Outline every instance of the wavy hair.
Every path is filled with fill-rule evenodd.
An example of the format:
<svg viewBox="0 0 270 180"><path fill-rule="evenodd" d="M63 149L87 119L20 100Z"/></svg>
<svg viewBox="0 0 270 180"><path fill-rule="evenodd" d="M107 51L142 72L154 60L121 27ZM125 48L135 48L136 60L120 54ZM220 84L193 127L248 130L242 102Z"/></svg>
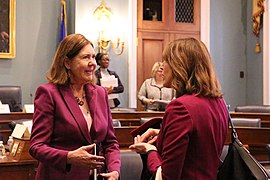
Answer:
<svg viewBox="0 0 270 180"><path fill-rule="evenodd" d="M172 81L171 85L176 91L178 97L184 94L194 94L198 96L202 96L215 98L222 97L219 80L218 81L210 55L204 43L199 40L195 38L186 38L184 39L178 39L173 41L166 46L163 52L163 60L167 62L171 68L174 77Z"/></svg>
<svg viewBox="0 0 270 180"><path fill-rule="evenodd" d="M48 81L53 83L55 84L66 85L70 83L70 79L68 74L68 70L65 66L65 60L67 59L71 61L74 57L78 55L81 50L87 45L89 44L94 48L93 44L81 34L71 34L64 38L61 42L58 47L52 64L48 72L46 77ZM95 77L93 77L93 79L91 83L94 84L95 82Z"/></svg>

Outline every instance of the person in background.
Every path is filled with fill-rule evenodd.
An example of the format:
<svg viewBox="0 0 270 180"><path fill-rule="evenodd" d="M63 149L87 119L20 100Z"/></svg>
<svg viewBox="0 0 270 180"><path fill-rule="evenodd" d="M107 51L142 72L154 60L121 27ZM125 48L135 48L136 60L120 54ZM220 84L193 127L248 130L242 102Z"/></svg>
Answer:
<svg viewBox="0 0 270 180"><path fill-rule="evenodd" d="M84 180L93 179L94 169L98 169L100 175L110 180L114 180L118 179L120 171L120 152L118 142L114 133L110 109L108 103L108 98L106 89L100 86L95 85L94 72L96 65L93 44L81 34L72 34L63 39L59 45L52 64L47 76L49 83L38 87L35 94L34 107L33 124L30 142L30 147L29 151L32 156L39 161L35 179L42 180L57 179L61 180L68 179L73 180L77 179ZM96 147L98 155L94 155Z"/></svg>
<svg viewBox="0 0 270 180"><path fill-rule="evenodd" d="M108 87L104 87L106 88L109 95L112 94L116 94L123 93L124 91L124 87L119 77L116 72L112 71L108 69L110 60L108 54L106 53L97 53L96 58L97 65L98 65L101 67L95 71L95 74L97 78L97 84L100 85L101 85L101 78L107 78L111 76L114 76L116 79L117 77L118 85L117 87L111 87L113 86ZM114 108L119 106L120 104L120 100L119 102L118 98L112 98L114 99L109 99L109 103L111 108Z"/></svg>
<svg viewBox="0 0 270 180"><path fill-rule="evenodd" d="M163 51L164 79L164 87L173 87L176 91L177 98L169 103L166 109L162 122L160 130L156 129L148 129L145 133L134 138L134 144L129 148L139 153L147 154L147 166L151 173L165 180L195 179L206 180L216 180L218 168L220 164L220 157L226 138L228 126L228 110L222 96L219 82L216 76L210 55L206 47L201 41L194 38L187 38L175 40L168 44ZM155 141L156 146L152 145Z"/></svg>
<svg viewBox="0 0 270 180"><path fill-rule="evenodd" d="M9 6L10 2L8 1L1 1L0 10L0 53L8 53L9 51L9 43L10 45L9 38L10 38L9 33L9 23L10 19L9 10Z"/></svg>
<svg viewBox="0 0 270 180"><path fill-rule="evenodd" d="M171 101L175 96L175 92L174 89L165 87L163 86L164 80L163 73L162 75L163 69L163 63L161 62L155 62L152 68L151 74L151 78L145 80L141 86L139 91L138 94L138 98L144 106L145 110L150 111L164 111L166 107L167 104L165 103L167 100L167 103ZM157 102L157 100L164 100L164 103Z"/></svg>
<svg viewBox="0 0 270 180"><path fill-rule="evenodd" d="M5 30L4 32L1 28L1 23L0 26L0 52L8 52L9 48L9 35Z"/></svg>

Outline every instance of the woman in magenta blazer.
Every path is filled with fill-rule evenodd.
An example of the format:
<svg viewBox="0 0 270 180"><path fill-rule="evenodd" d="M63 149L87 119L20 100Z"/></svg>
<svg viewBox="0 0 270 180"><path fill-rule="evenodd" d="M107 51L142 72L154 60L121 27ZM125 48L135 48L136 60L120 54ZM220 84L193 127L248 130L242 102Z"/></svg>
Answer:
<svg viewBox="0 0 270 180"><path fill-rule="evenodd" d="M39 180L56 180L72 180L74 179L87 180L93 176L95 169L97 169L101 176L111 179L118 179L120 171L120 155L119 146L115 136L106 90L102 87L94 84L94 71L96 67L95 60L95 53L93 48L93 44L82 35L78 34L73 34L66 37L60 44L58 48L52 65L47 75L49 83L44 85L39 86L36 92L34 104L35 108L31 136L30 154L39 161L36 177ZM96 147L98 151L98 155L94 155L94 148Z"/></svg>
<svg viewBox="0 0 270 180"><path fill-rule="evenodd" d="M174 40L165 48L163 53L164 69L164 86L175 88L178 97L168 105L165 112L160 130L150 129L141 136L137 136L130 148L140 153L147 154L147 167L153 175L161 176L163 180L178 180L182 179L193 180L216 180L217 176L217 172L220 162L220 157L226 137L228 126L228 111L224 102L218 81L216 77L210 56L206 47L202 42L194 38ZM156 139L156 146L152 145Z"/></svg>

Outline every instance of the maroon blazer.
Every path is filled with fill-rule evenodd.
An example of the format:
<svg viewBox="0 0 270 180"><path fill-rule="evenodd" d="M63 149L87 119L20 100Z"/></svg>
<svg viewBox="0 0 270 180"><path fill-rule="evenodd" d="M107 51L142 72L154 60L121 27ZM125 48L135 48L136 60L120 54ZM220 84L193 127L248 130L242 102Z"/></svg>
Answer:
<svg viewBox="0 0 270 180"><path fill-rule="evenodd" d="M172 101L167 107L165 112L157 142L158 153L153 151L148 154L147 164L148 168L153 174L161 164L163 180L178 180L182 179L193 180L216 180L217 172L220 162L219 156L220 157L224 144L227 133L228 125L228 111L222 98L213 98L197 97L193 95L184 95Z"/></svg>
<svg viewBox="0 0 270 180"><path fill-rule="evenodd" d="M120 152L118 142L114 133L114 129L112 123L112 119L110 109L108 105L108 99L106 90L103 87L90 84L86 85L86 97L93 121L90 132L89 132L86 121L75 99L71 89L69 86L55 85L51 83L39 86L36 92L34 104L35 108L33 119L33 125L31 134L30 149L29 151L32 156L39 161L39 163L36 175L36 179L41 180L57 179L61 180L70 179L77 179L88 180L89 176L89 168L81 167L67 164L67 155L68 151L74 150L82 146L93 144L94 141L100 143L99 154L104 155L108 172L117 171L120 173Z"/></svg>

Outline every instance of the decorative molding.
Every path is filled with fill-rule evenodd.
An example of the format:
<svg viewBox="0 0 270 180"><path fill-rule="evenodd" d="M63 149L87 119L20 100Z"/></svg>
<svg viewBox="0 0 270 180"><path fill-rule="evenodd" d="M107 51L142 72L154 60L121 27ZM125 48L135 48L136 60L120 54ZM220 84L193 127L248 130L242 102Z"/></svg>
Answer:
<svg viewBox="0 0 270 180"><path fill-rule="evenodd" d="M270 43L269 38L270 32L269 23L270 25L269 8L270 4L269 1L265 1L265 10L263 18L263 104L265 105L269 105L270 103L270 97L269 93L270 89L270 74L269 72L270 68L269 55L270 47Z"/></svg>

